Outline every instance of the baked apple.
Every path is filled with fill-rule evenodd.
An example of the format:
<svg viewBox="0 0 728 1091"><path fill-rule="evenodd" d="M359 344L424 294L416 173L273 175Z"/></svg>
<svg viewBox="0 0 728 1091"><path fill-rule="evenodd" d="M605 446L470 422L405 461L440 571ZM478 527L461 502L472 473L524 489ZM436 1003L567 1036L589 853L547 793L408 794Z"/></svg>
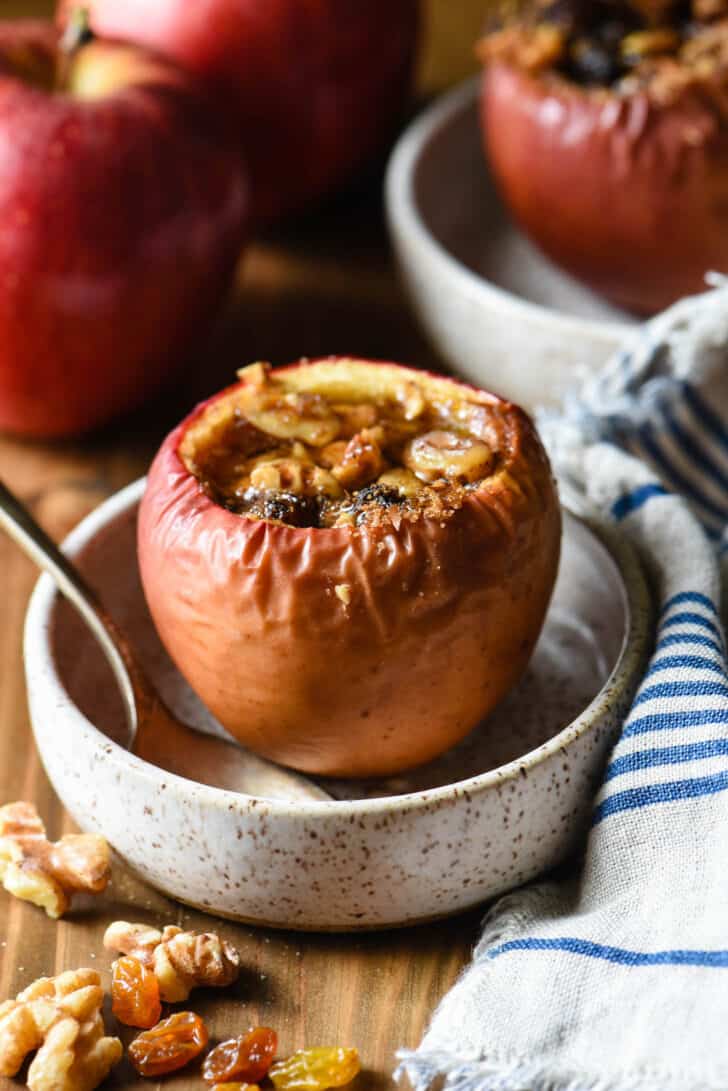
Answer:
<svg viewBox="0 0 728 1091"><path fill-rule="evenodd" d="M93 41L67 55L51 22L0 22L0 428L35 436L61 436L88 430L143 401L205 337L230 284L243 238L248 209L245 175L228 135L194 77L136 47Z"/></svg>
<svg viewBox="0 0 728 1091"><path fill-rule="evenodd" d="M728 118L728 4L723 0L644 0L630 5L616 0L538 0L528 10L484 38L478 49L486 65L482 87L481 116L488 160L500 190L515 219L551 259L623 308L642 314L654 313L683 295L702 290L706 271L728 267Z"/></svg>
<svg viewBox="0 0 728 1091"><path fill-rule="evenodd" d="M523 672L540 630L556 575L560 540L560 510L546 455L527 416L514 405L458 382L394 365L331 357L274 371L259 363L239 372L240 382L200 406L165 440L151 468L139 520L139 559L145 594L159 634L181 672L227 730L252 749L276 761L308 772L352 777L391 774L430 759L462 738L501 698Z"/></svg>
<svg viewBox="0 0 728 1091"><path fill-rule="evenodd" d="M85 0L92 28L102 35L136 42L166 54L204 80L218 94L226 110L239 112L240 145L251 174L255 219L262 223L294 210L335 187L377 153L392 134L409 92L418 24L418 0L204 0ZM63 26L78 0L59 0L59 20Z"/></svg>

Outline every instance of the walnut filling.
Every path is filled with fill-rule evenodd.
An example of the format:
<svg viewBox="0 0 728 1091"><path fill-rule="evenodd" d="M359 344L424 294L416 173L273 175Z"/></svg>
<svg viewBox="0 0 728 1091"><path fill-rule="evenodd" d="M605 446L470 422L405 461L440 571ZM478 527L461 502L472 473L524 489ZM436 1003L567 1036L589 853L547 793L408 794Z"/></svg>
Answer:
<svg viewBox="0 0 728 1091"><path fill-rule="evenodd" d="M728 72L728 0L559 0L536 0L525 9L502 19L497 28L484 36L477 48L483 62L502 61L536 74L547 74L595 89L607 88L620 95L630 95L643 88L659 99L668 99L686 85L724 78Z"/></svg>
<svg viewBox="0 0 728 1091"><path fill-rule="evenodd" d="M463 398L428 397L426 385L407 378L374 396L355 389L324 393L292 385L285 373L277 377L267 364L254 364L238 373L243 385L214 403L187 430L178 450L183 463L214 501L234 513L291 526L331 527L412 520L425 516L447 518L462 505L464 496L497 469L498 457L487 441L490 408Z"/></svg>

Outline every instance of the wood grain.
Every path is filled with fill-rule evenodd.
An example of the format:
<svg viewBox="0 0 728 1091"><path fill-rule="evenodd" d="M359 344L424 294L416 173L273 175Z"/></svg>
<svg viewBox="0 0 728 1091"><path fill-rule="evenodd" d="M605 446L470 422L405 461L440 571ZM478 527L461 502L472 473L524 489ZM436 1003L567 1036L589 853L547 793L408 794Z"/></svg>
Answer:
<svg viewBox="0 0 728 1091"><path fill-rule="evenodd" d="M305 355L339 352L386 357L428 366L438 366L415 328L391 267L379 201L380 178L375 175L328 207L254 244L242 259L238 286L207 354L190 367L156 403L83 442L38 445L0 438L0 476L18 492L53 536L59 538L109 494L142 473L163 434L197 399L229 381L236 366L262 357L280 363ZM456 977L476 936L479 912L439 925L363 936L317 936L275 932L218 922L168 901L117 867L109 894L96 901L84 900L64 922L52 923L43 913L0 892L0 1001L39 976L82 965L98 966L107 982L109 961L100 944L106 923L119 917L205 929L218 928L240 948L246 970L234 991L198 993L193 1006L208 1019L213 1036L219 1039L261 1022L279 1029L282 1054L306 1044L356 1044L366 1069L356 1082L355 1091L380 1091L391 1086L395 1048L416 1043L435 1005ZM71 828L42 771L30 735L25 698L21 646L24 611L37 574L9 541L0 537L0 803L19 798L35 801L55 838ZM107 1086L130 1087L140 1084L124 1061ZM172 1079L173 1088L202 1088L198 1072ZM18 1083L0 1080L3 1091Z"/></svg>

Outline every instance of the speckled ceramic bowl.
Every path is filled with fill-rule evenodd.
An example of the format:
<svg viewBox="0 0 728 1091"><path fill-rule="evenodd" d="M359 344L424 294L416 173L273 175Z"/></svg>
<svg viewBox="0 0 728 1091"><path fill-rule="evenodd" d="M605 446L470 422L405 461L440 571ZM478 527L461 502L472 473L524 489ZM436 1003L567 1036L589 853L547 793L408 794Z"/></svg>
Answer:
<svg viewBox="0 0 728 1091"><path fill-rule="evenodd" d="M562 858L584 830L594 786L620 718L636 686L650 636L649 598L638 562L625 544L566 515L561 571L545 628L525 678L492 716L446 756L403 777L383 782L327 782L333 802L290 803L234 794L174 776L131 755L116 740L123 738L123 715L108 668L81 623L44 575L34 593L26 622L25 657L33 728L46 770L65 806L83 829L104 834L123 860L156 887L176 898L224 916L268 925L313 930L357 930L419 922L459 911L525 881ZM177 713L206 730L219 731L163 653L145 608L135 558L135 522L143 482L123 490L87 518L68 539L66 546L139 647L151 675Z"/></svg>
<svg viewBox="0 0 728 1091"><path fill-rule="evenodd" d="M402 135L392 155L386 178L386 204L390 233L406 289L419 320L432 343L456 373L527 408L560 403L566 391L598 371L627 335L634 318L612 306L551 263L513 224L496 191L484 156L478 113L479 76L437 99Z"/></svg>

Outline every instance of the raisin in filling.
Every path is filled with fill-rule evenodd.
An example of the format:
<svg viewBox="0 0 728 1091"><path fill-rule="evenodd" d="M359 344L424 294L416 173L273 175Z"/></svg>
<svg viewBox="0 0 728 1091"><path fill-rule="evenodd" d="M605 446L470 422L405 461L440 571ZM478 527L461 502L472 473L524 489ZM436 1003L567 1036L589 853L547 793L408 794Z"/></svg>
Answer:
<svg viewBox="0 0 728 1091"><path fill-rule="evenodd" d="M484 437L484 407L466 400L430 401L418 382L404 379L387 397L371 400L332 400L316 392L302 391L270 373L269 366L257 364L241 371L242 387L212 405L187 431L179 449L180 456L210 498L233 513L295 527L329 527L396 522L428 516L447 518L461 506L465 495L496 470L498 458Z"/></svg>

